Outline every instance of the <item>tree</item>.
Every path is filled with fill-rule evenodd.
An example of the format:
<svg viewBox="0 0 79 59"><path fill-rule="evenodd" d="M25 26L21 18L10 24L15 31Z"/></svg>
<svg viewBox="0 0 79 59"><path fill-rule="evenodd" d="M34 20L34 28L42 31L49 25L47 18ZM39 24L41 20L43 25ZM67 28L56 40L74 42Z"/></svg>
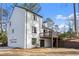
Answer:
<svg viewBox="0 0 79 59"><path fill-rule="evenodd" d="M66 20L66 23L65 23L68 27L68 32L73 32L73 24L74 26L73 21L73 15L72 17L68 17Z"/></svg>
<svg viewBox="0 0 79 59"><path fill-rule="evenodd" d="M3 21L7 18L8 14L7 10L2 7L3 5L2 3L0 6L0 31L2 31L2 25L5 23Z"/></svg>
<svg viewBox="0 0 79 59"><path fill-rule="evenodd" d="M74 27L75 33L77 33L77 29L76 22L76 5L77 4L73 3L74 13Z"/></svg>
<svg viewBox="0 0 79 59"><path fill-rule="evenodd" d="M3 4L0 4L0 43L3 43L3 45L7 44L7 36L6 32L3 31L3 24L5 24L7 23L3 21L6 20L7 20L8 15L8 11L4 8L3 9Z"/></svg>
<svg viewBox="0 0 79 59"><path fill-rule="evenodd" d="M54 23L54 22L51 18L47 18L46 21L49 28L53 29Z"/></svg>
<svg viewBox="0 0 79 59"><path fill-rule="evenodd" d="M3 46L6 45L7 45L7 33L3 31L1 32L0 33L0 43L4 44L3 45Z"/></svg>
<svg viewBox="0 0 79 59"><path fill-rule="evenodd" d="M54 28L57 33L59 29L58 25L54 25Z"/></svg>
<svg viewBox="0 0 79 59"><path fill-rule="evenodd" d="M30 10L36 13L38 13L41 9L41 8L40 4L36 3L18 3L13 5L18 6L19 6Z"/></svg>

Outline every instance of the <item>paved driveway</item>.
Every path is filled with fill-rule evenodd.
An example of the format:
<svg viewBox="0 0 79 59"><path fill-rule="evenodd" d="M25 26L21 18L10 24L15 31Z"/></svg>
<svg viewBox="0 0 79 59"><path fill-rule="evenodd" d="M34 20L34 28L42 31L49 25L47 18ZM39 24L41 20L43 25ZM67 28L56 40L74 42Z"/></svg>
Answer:
<svg viewBox="0 0 79 59"><path fill-rule="evenodd" d="M13 49L12 48L8 47L0 47L0 51L9 50Z"/></svg>

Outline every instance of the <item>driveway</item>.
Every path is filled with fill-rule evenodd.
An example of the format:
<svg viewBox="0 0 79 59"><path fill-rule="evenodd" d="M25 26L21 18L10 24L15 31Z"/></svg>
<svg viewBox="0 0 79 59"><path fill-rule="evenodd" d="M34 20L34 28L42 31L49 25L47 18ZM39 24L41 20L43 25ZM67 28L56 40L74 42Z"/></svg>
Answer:
<svg viewBox="0 0 79 59"><path fill-rule="evenodd" d="M40 48L26 49L14 49L6 50L6 48L4 48L4 49L0 51L0 55L3 56L70 56L68 55L73 56L71 55L79 56L79 49L75 49L61 48Z"/></svg>
<svg viewBox="0 0 79 59"><path fill-rule="evenodd" d="M12 48L8 47L0 47L0 51L9 50L13 49Z"/></svg>

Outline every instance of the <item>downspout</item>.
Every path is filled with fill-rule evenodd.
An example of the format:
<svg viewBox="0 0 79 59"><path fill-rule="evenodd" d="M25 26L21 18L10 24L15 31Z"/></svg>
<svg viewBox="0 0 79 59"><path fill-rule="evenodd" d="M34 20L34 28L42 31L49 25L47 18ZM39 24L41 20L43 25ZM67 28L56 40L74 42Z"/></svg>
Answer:
<svg viewBox="0 0 79 59"><path fill-rule="evenodd" d="M26 28L25 26L26 30L25 29L26 33L25 31L26 35L26 49L27 47L27 11L26 14L25 21L26 25Z"/></svg>
<svg viewBox="0 0 79 59"><path fill-rule="evenodd" d="M27 47L27 14L25 9L25 17L24 21L25 19L24 26L24 49L28 48Z"/></svg>

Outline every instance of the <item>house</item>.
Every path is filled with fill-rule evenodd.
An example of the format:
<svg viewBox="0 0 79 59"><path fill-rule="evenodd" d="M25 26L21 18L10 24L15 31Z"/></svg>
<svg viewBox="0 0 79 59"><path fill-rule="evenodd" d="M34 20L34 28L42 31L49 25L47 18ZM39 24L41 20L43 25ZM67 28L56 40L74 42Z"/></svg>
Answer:
<svg viewBox="0 0 79 59"><path fill-rule="evenodd" d="M43 17L27 9L23 8L19 6L16 6L13 10L12 14L9 21L7 25L7 29L8 43L8 47L19 48L27 48L42 47L53 47L55 43L57 47L58 45L59 44L55 42L59 42L57 40L57 37L56 38L54 41L55 36L56 36L58 35L55 35L53 30L47 27L49 26L45 25L48 23L44 22L46 23L43 22Z"/></svg>
<svg viewBox="0 0 79 59"><path fill-rule="evenodd" d="M42 30L42 21L43 17L33 12L28 10L29 9L25 9L19 6L16 6L13 11L9 21L7 25L7 30L8 42L8 46L10 47L12 47L17 48L15 47L22 48L27 48L40 47L40 36L39 35Z"/></svg>

